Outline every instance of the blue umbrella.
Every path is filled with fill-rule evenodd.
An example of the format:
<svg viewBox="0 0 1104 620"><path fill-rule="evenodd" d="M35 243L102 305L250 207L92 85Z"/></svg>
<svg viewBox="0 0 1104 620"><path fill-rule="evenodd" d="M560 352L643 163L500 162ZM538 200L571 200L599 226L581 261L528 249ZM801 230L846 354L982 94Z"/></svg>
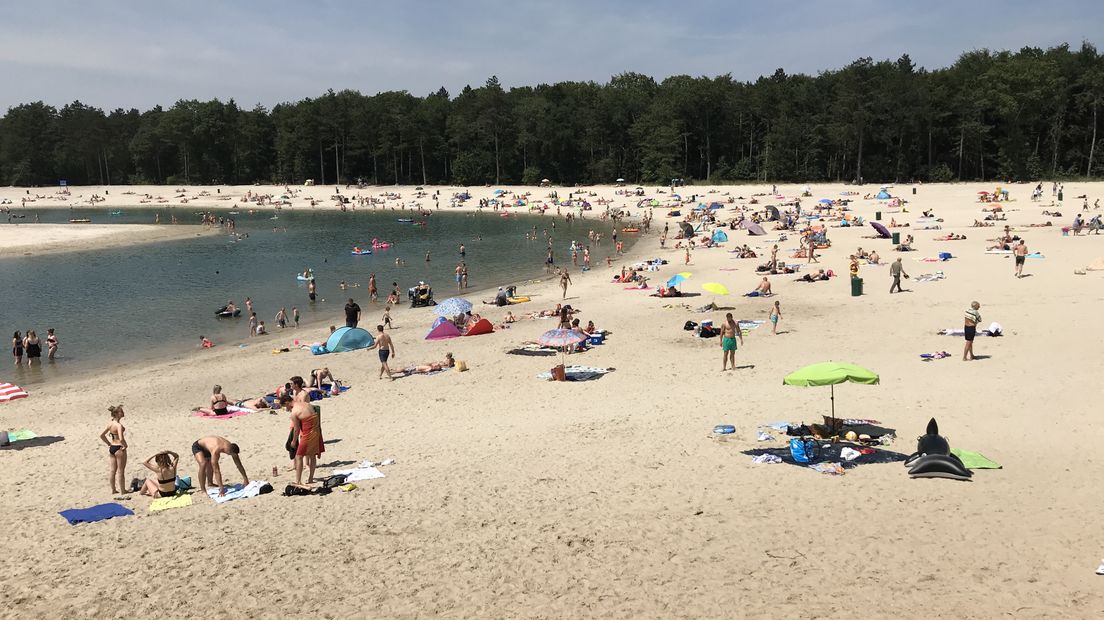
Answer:
<svg viewBox="0 0 1104 620"><path fill-rule="evenodd" d="M668 288L676 286L687 280L687 278L680 273L676 274L669 279L666 284Z"/></svg>
<svg viewBox="0 0 1104 620"><path fill-rule="evenodd" d="M824 198L818 201L819 203L824 204L831 204L834 202L830 199Z"/></svg>
<svg viewBox="0 0 1104 620"><path fill-rule="evenodd" d="M435 307L434 311L438 316L449 317L465 313L471 310L473 306L471 302L459 297L454 297L443 300Z"/></svg>

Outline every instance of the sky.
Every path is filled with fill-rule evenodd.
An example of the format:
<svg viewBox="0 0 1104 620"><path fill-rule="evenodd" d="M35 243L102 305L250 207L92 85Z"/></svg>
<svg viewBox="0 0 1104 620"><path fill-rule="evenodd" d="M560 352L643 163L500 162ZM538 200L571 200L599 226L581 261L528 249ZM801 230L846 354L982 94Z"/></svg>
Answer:
<svg viewBox="0 0 1104 620"><path fill-rule="evenodd" d="M731 75L738 80L753 80L783 67L788 73L811 73L841 67L862 56L895 59L907 52L916 64L930 69L951 65L961 52L981 48L1015 50L1025 46L1047 47L1067 42L1076 49L1085 41L1104 46L1104 0L823 0L819 1L669 0L401 0L397 2L317 0L245 0L164 2L145 0L41 0L0 4L0 109L39 99L58 107L75 100L105 109L167 107L181 98L236 100L243 108L315 97L329 90L355 89L367 94L396 89L423 96L443 86L454 95L466 85L478 86L493 74L506 87L574 80L604 81L627 70L662 78L672 75Z"/></svg>

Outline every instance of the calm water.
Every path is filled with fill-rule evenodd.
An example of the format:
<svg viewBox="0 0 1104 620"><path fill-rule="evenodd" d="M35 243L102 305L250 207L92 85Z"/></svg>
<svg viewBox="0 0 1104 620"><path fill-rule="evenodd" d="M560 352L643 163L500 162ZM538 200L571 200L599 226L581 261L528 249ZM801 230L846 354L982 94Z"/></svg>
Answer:
<svg viewBox="0 0 1104 620"><path fill-rule="evenodd" d="M35 329L45 346L46 328L55 327L61 344L57 362L29 370L0 366L0 379L26 384L96 370L127 361L161 359L174 352L195 350L202 334L222 345L245 341L249 331L243 300L251 296L259 319L277 333L274 317L280 308L298 307L305 324L316 320L342 325L344 300L353 296L364 309L366 324L376 320L382 311L369 307L366 288L369 274L375 272L382 300L395 280L404 291L421 279L432 283L438 300L455 294L454 269L459 259L458 243L465 243L471 292L540 276L546 249L542 231L547 227L553 237L557 263L570 263L569 240L584 241L591 226L608 235L610 224L587 220L568 225L560 218L552 231L552 216L502 218L494 214L433 213L425 227L396 222L411 212L295 212L287 210L236 214L237 231L250 236L238 242L224 234L151 245L39 256L0 258L0 290L5 291L0 309L0 328L7 343L15 330ZM109 215L119 208L80 209L79 214L98 223L152 223L158 212L164 224L174 212L182 223L198 223L197 211L184 208L123 209L121 215ZM352 256L349 251L354 245L366 246L374 238L395 242L395 247L366 256ZM305 283L295 276L310 266L317 276L318 302L309 302ZM231 299L244 310L241 319L217 319L213 312ZM66 222L71 215L68 209L38 210L41 222ZM540 241L527 241L524 233L537 225ZM340 280L362 286L340 291Z"/></svg>

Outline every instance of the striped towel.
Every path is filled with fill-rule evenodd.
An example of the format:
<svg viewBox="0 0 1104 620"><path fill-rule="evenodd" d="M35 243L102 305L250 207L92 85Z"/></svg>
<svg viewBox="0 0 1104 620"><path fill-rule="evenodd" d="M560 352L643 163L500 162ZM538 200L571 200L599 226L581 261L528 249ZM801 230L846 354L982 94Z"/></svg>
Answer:
<svg viewBox="0 0 1104 620"><path fill-rule="evenodd" d="M0 383L0 402L4 402L28 397L28 393L19 387L9 383Z"/></svg>

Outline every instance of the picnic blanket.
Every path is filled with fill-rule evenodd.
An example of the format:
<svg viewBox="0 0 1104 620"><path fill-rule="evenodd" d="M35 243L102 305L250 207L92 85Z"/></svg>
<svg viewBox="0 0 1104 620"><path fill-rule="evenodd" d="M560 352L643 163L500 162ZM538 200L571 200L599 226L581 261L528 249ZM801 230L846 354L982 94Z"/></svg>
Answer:
<svg viewBox="0 0 1104 620"><path fill-rule="evenodd" d="M840 464L843 469L851 469L860 465L902 462L907 459L907 455L900 453L878 448L873 448L850 442L842 442L831 444L826 441L821 441L821 451L816 463ZM780 447L748 449L741 453L754 457L767 454L780 458L782 463L799 466L803 468L809 467L811 463L800 463L793 459L788 445ZM851 460L846 460L841 454L843 449L859 450L861 455ZM863 455L862 451L871 452Z"/></svg>
<svg viewBox="0 0 1104 620"><path fill-rule="evenodd" d="M959 458L967 469L1002 469L1001 465L976 452L955 448L951 448L951 453Z"/></svg>
<svg viewBox="0 0 1104 620"><path fill-rule="evenodd" d="M368 480L384 478L386 476L370 462L368 461L362 463L355 468L342 470L334 470L333 475L346 475L346 483L358 482Z"/></svg>
<svg viewBox="0 0 1104 620"><path fill-rule="evenodd" d="M597 379L614 370L613 368L602 368L574 365L565 367L565 376L567 381L585 381ZM552 379L552 375L550 371L537 374L537 378L548 381Z"/></svg>
<svg viewBox="0 0 1104 620"><path fill-rule="evenodd" d="M172 497L158 498L153 500L149 506L149 512L157 512L166 510L191 506L193 502L190 494L179 494Z"/></svg>
<svg viewBox="0 0 1104 620"><path fill-rule="evenodd" d="M59 512L58 514L67 520L72 526L81 523L91 523L110 519L116 517L131 516L135 512L117 503L106 503L87 508L77 509L70 509Z"/></svg>
<svg viewBox="0 0 1104 620"><path fill-rule="evenodd" d="M256 410L248 408L229 405L227 408L228 413L223 415L216 415L210 408L199 408L193 412L193 417L200 417L220 419L226 419L243 416L256 412Z"/></svg>
<svg viewBox="0 0 1104 620"><path fill-rule="evenodd" d="M268 482L253 480L243 487L241 484L227 485L225 495L220 497L218 487L208 488L207 493L218 505L232 500L253 498L260 494L260 488Z"/></svg>

